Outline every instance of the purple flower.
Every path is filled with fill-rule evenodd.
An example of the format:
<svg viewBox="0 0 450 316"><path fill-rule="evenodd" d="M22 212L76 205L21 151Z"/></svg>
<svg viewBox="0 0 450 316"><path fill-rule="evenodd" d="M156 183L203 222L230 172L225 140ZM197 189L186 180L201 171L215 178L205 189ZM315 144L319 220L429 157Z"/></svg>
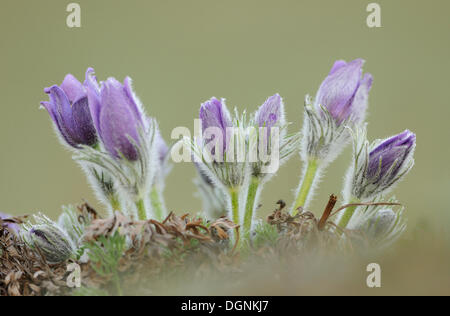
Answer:
<svg viewBox="0 0 450 316"><path fill-rule="evenodd" d="M209 128L218 128L222 134L223 148L223 153L227 152L226 151L228 140L227 132L227 128L232 127L232 123L230 114L224 102L224 100L220 101L214 97L201 105L199 117L202 123L203 134ZM216 138L214 135L205 140L205 145L209 143ZM214 156L215 151L213 147L212 152Z"/></svg>
<svg viewBox="0 0 450 316"><path fill-rule="evenodd" d="M266 133L265 139L268 139L270 137L271 129L276 125L282 127L285 123L284 105L281 97L279 94L275 94L267 99L264 104L260 106L255 116L255 120L258 127L263 127L267 128Z"/></svg>
<svg viewBox="0 0 450 316"><path fill-rule="evenodd" d="M394 136L382 142L374 148L373 148L369 154L369 162L366 175L373 183L383 180L383 182L389 182L394 181L399 176L399 172L410 159L414 150L416 142L416 135L408 130L404 131L404 132Z"/></svg>
<svg viewBox="0 0 450 316"><path fill-rule="evenodd" d="M321 111L320 105L326 108L339 126L344 121L350 119L355 123L360 123L364 121L366 110L368 103L368 95L372 85L373 80L372 75L368 73L362 76L362 68L365 61L361 59L357 59L348 63L342 60L336 61L327 77L322 83L317 93L315 103L316 111Z"/></svg>
<svg viewBox="0 0 450 316"><path fill-rule="evenodd" d="M78 149L80 145L84 145L93 146L97 144L97 138L96 131L94 127L89 108L88 99L85 87L72 75L68 74L60 86L55 85L49 88L43 90L49 95L50 101L41 102L41 105L48 111L60 134L65 141L71 146Z"/></svg>
<svg viewBox="0 0 450 316"><path fill-rule="evenodd" d="M120 158L122 154L127 160L134 161L138 159L138 153L130 137L139 145L139 128L144 127L144 115L140 107L137 99L131 89L131 79L127 77L122 84L113 78L109 78L106 82L103 82L101 88L97 85L91 69L85 85L88 87L88 97L93 121L99 135L105 147L113 157Z"/></svg>

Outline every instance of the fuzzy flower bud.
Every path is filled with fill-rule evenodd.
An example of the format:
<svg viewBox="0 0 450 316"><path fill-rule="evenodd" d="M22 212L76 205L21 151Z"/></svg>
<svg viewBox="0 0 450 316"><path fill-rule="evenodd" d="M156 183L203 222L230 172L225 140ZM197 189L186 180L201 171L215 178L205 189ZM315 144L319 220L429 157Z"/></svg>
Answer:
<svg viewBox="0 0 450 316"><path fill-rule="evenodd" d="M388 233L391 228L395 222L397 216L396 216L395 212L390 209L382 209L370 219L367 223L365 232L369 238L373 239L377 239Z"/></svg>
<svg viewBox="0 0 450 316"><path fill-rule="evenodd" d="M31 228L28 233L28 240L33 248L39 249L47 261L51 264L55 264L63 262L70 258L74 251L74 248L70 241L68 236L60 229L55 225L44 224L40 225L36 225Z"/></svg>
<svg viewBox="0 0 450 316"><path fill-rule="evenodd" d="M263 127L267 128L267 137L270 136L271 129L275 126L281 127L285 125L286 123L283 100L279 94L275 94L267 99L259 108L255 115L255 120L257 125L261 128Z"/></svg>
<svg viewBox="0 0 450 316"><path fill-rule="evenodd" d="M258 109L254 115L253 122L256 128L258 137L256 141L252 138L250 130L247 138L250 142L249 147L250 157L249 159L252 163L252 175L264 181L268 181L283 163L287 161L298 148L300 139L300 134L287 135L287 125L285 114L283 99L279 94L275 94L267 99ZM251 159L252 150L258 153L256 161ZM256 144L252 144L251 140L256 142Z"/></svg>
<svg viewBox="0 0 450 316"><path fill-rule="evenodd" d="M109 78L100 88L95 83L92 75L93 71L91 69L91 74L88 79L88 97L93 121L105 147L112 156L120 159L122 154L127 160L136 161L139 157L135 145L139 145L139 128L143 127L146 121L139 102L131 89L131 80L128 76L122 84L113 78Z"/></svg>
<svg viewBox="0 0 450 316"><path fill-rule="evenodd" d="M394 211L393 209L380 206L371 206L364 210L360 210L351 221L348 228L360 232L366 240L370 246L370 249L383 249L390 246L393 243L401 236L406 229L406 222L403 217L403 209L399 211Z"/></svg>
<svg viewBox="0 0 450 316"><path fill-rule="evenodd" d="M227 128L233 127L232 123L231 116L225 104L225 100L220 101L214 97L201 105L199 116L202 123L202 128L204 135L204 145L208 145L213 141L217 142L219 146L214 146L211 150L211 155L216 156L216 148L221 150L223 152L217 154L222 156L216 158L221 162L225 161L223 156L226 151L228 142L227 135ZM209 135L208 131L212 131L214 135ZM215 129L216 133L211 129Z"/></svg>
<svg viewBox="0 0 450 316"><path fill-rule="evenodd" d="M314 101L308 97L306 98L305 111L305 120L303 130L303 141L301 153L304 161L307 161L309 157L323 162L322 167L336 158L342 151L350 139L346 126L358 126L364 121L368 102L369 92L371 88L373 80L370 74L362 75L362 67L364 62L361 58L348 63L344 61L336 61L329 74L322 83L317 93Z"/></svg>
<svg viewBox="0 0 450 316"><path fill-rule="evenodd" d="M90 113L86 87L82 84L72 75L68 74L60 86L55 85L44 90L50 97L50 102L41 102L41 104L49 113L54 123L59 134L66 143L75 148L79 148L80 145L95 146L97 143L97 134Z"/></svg>
<svg viewBox="0 0 450 316"><path fill-rule="evenodd" d="M362 68L365 61L361 59L357 59L348 63L342 60L336 61L327 77L322 83L316 95L315 104L316 111L321 112L324 106L338 125L345 121L351 120L355 123L360 123L364 121L366 111L368 102L368 94L371 88L373 79L371 74L368 73L362 76Z"/></svg>
<svg viewBox="0 0 450 316"><path fill-rule="evenodd" d="M407 130L399 134L383 140L378 140L369 145L365 137L365 131L360 132L355 135L354 154L354 163L350 169L347 178L347 186L346 191L359 200L369 200L381 194L386 193L400 180L409 172L414 163L414 153L416 145L416 137L414 133Z"/></svg>

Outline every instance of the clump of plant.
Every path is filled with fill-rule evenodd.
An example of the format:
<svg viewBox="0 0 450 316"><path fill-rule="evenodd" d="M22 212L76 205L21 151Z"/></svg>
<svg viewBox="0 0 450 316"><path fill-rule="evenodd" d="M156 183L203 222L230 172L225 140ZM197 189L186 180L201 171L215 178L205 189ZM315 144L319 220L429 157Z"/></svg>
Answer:
<svg viewBox="0 0 450 316"><path fill-rule="evenodd" d="M337 61L313 98L306 96L303 129L289 134L283 99L279 94L271 95L253 114L230 112L223 99L212 98L201 105L197 122L200 133L192 139L186 135L170 149L163 139L156 119L148 116L132 89L130 77L122 83L113 78L98 82L93 69L89 67L83 84L69 73L62 83L45 89L50 99L40 104L48 111L62 144L70 150L105 209L99 213L86 204L80 207L65 207L57 222L39 214L23 223L0 214L2 257L0 273L4 278L0 290L2 295L37 294L108 294L121 295L127 289L142 281L141 275L160 279L181 271L233 271L248 257L282 257L294 253L313 251L381 251L395 242L406 229L403 207L389 194L393 188L413 167L416 135L407 130L397 135L370 143L367 139L366 111L373 80L371 74L363 74L363 60L359 59L349 62ZM166 178L171 169L171 160L192 162L199 174L194 183L203 202L203 214L197 217L179 216L168 212L163 196ZM258 218L261 192L282 165L297 152L303 161L303 169L293 205L288 208L284 202L266 219ZM327 168L349 143L353 143L353 157L342 189L343 203L339 207L337 197L332 195L318 218L307 208ZM61 290L61 280L67 273L58 272L68 261L80 265L82 287L74 291L67 288ZM21 253L22 269L11 262L16 253ZM43 285L30 271L34 271L54 286ZM172 159L182 149L184 160Z"/></svg>

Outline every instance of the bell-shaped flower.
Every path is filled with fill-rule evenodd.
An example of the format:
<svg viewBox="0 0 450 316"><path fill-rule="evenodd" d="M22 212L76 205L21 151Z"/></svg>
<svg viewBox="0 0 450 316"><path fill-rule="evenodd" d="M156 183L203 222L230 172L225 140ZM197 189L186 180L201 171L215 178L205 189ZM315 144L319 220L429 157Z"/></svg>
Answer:
<svg viewBox="0 0 450 316"><path fill-rule="evenodd" d="M139 159L138 152L136 146L140 146L139 131L140 128L145 128L146 120L138 100L131 89L131 80L128 76L123 84L111 77L106 81L102 83L101 88L92 83L92 77L90 78L91 83L88 87L88 97L91 109L91 114L98 133L106 149L114 158L122 158L122 156L131 161L135 161Z"/></svg>
<svg viewBox="0 0 450 316"><path fill-rule="evenodd" d="M322 83L316 95L315 104L316 111L322 111L323 106L339 126L344 121L351 121L354 123L363 123L368 103L368 95L372 85L373 78L369 73L362 75L362 68L365 60L357 59L348 63L342 60L336 61L327 77Z"/></svg>
<svg viewBox="0 0 450 316"><path fill-rule="evenodd" d="M95 146L97 143L97 135L90 112L87 94L86 87L82 84L72 75L68 74L60 86L55 85L44 90L49 96L50 101L41 102L41 105L47 110L51 117L59 134L66 143L75 148L79 148L80 145ZM87 75L90 70L88 69Z"/></svg>

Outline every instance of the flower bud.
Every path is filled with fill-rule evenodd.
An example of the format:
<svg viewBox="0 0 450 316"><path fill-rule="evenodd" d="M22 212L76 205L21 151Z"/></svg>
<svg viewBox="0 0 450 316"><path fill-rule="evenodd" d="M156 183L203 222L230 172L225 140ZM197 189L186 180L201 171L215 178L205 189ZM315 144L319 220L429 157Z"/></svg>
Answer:
<svg viewBox="0 0 450 316"><path fill-rule="evenodd" d="M322 83L317 93L314 101L309 97L306 98L305 112L305 120L303 130L303 142L301 151L302 159L307 162L311 158L315 160L321 161L322 167L331 162L340 154L350 140L350 136L345 126L358 126L364 121L368 102L369 92L371 88L373 79L369 73L362 76L362 67L365 62L361 59L357 59L348 63L344 61L336 61L329 74Z"/></svg>
<svg viewBox="0 0 450 316"><path fill-rule="evenodd" d="M325 107L339 126L344 121L352 120L355 123L360 123L364 121L366 111L368 102L368 94L371 88L373 79L371 74L366 74L362 77L362 67L365 61L361 59L357 59L348 63L342 60L336 61L327 77L322 83L317 93L315 101L315 106L317 111L322 111L321 107Z"/></svg>
<svg viewBox="0 0 450 316"><path fill-rule="evenodd" d="M387 193L391 188L409 172L414 163L414 154L416 143L416 137L414 133L407 130L399 134L384 140L380 140L373 142L370 146L365 139L365 132L357 137L362 138L355 141L354 157L355 163L351 169L349 178L352 196L360 200L369 200L383 193Z"/></svg>
<svg viewBox="0 0 450 316"><path fill-rule="evenodd" d="M126 159L133 161L138 160L138 152L135 145L140 145L139 134L139 128L144 128L146 121L145 116L139 102L131 89L131 80L128 76L122 84L112 77L102 84L100 89L93 81L92 69L91 74L87 80L88 96L92 118L102 141L105 147L112 156L120 159L122 154Z"/></svg>
<svg viewBox="0 0 450 316"><path fill-rule="evenodd" d="M68 236L60 229L56 225L46 224L39 225L35 225L29 230L27 239L33 248L39 249L49 264L55 264L63 262L70 258L74 252L74 248L70 241Z"/></svg>
<svg viewBox="0 0 450 316"><path fill-rule="evenodd" d="M86 88L72 75L68 74L60 86L55 85L44 90L50 97L50 102L41 102L41 104L49 113L56 127L59 134L66 143L75 148L79 148L80 145L95 146L97 143L97 134L90 113Z"/></svg>
<svg viewBox="0 0 450 316"><path fill-rule="evenodd" d="M203 144L207 145L214 140L223 142L218 144L218 148L222 150L221 157L218 157L221 163L225 160L223 155L226 153L228 141L227 136L227 129L233 126L230 114L225 104L225 100L223 99L220 101L216 98L213 97L208 101L202 104L200 110L199 116L202 123L202 128L204 135ZM217 129L217 132L220 132L220 135L208 135L207 130L213 128ZM216 147L211 148L211 153L214 157L215 153ZM219 140L214 139L219 136L221 136Z"/></svg>

